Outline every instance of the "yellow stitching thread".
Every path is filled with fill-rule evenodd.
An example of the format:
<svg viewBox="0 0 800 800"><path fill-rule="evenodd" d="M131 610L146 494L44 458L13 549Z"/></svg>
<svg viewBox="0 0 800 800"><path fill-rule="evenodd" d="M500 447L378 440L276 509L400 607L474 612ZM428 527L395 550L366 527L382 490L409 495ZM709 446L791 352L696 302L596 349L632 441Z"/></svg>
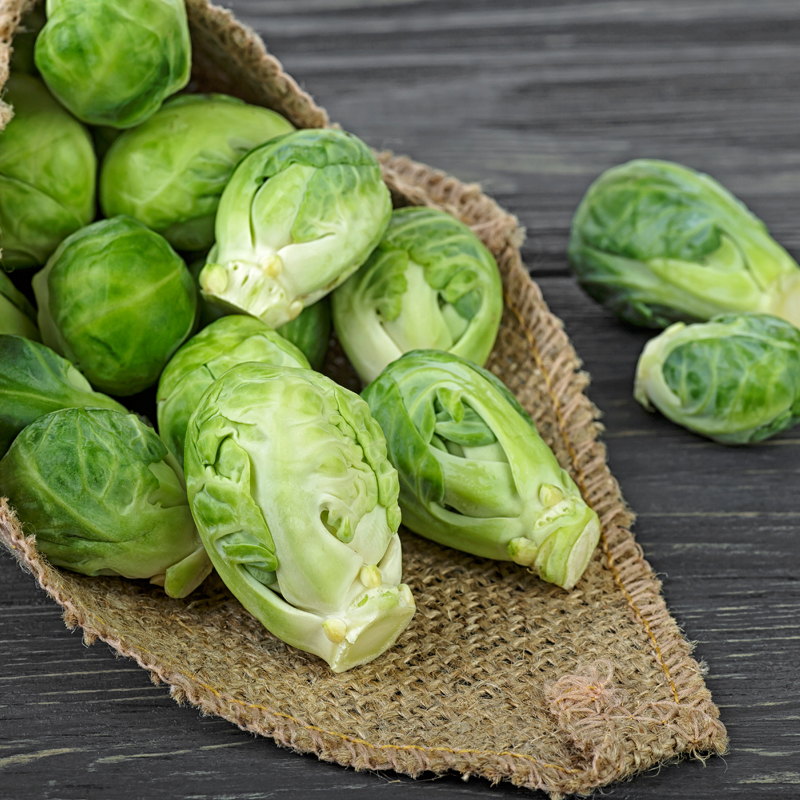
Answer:
<svg viewBox="0 0 800 800"><path fill-rule="evenodd" d="M569 452L573 465L578 473L579 483L585 498L589 498L586 486L584 473L578 462L578 457L566 432L566 424L561 413L560 405L552 389L550 376L544 365L535 343L533 335L526 324L522 316L507 293L503 293L508 308L512 311L525 334L535 361L544 376L547 391L553 404L562 438ZM621 580L609 548L605 533L601 531L602 548L608 560L615 581L622 591L631 607L639 618L655 649L658 661L667 678L676 703L680 706L680 701L678 693L669 669L665 662L658 642L649 624Z"/></svg>

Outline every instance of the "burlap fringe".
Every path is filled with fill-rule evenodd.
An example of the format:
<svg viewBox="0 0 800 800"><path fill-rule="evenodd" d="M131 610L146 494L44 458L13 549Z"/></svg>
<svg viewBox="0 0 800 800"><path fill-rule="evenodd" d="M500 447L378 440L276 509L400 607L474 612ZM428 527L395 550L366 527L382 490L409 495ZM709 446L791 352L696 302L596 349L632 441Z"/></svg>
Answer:
<svg viewBox="0 0 800 800"><path fill-rule="evenodd" d="M596 410L584 393L588 380L559 320L551 314L519 258L523 234L516 219L474 187L404 157L378 155L396 203L441 207L472 227L495 255L503 276L506 305L501 331L489 366L515 392L602 521L601 545L584 579L571 594L542 585L512 565L496 564L445 550L415 537L405 537L406 567L421 610L396 648L374 663L333 679L314 660L272 639L210 578L203 596L184 605L131 582L84 578L49 567L4 501L0 499L0 539L63 610L67 626L80 626L88 643L99 637L170 686L172 696L288 747L359 769L393 769L413 776L453 771L547 791L554 797L591 790L669 759L725 752L728 740L697 663L660 595L660 585L629 530L632 517L607 466ZM193 79L202 91L223 91L280 111L299 127L325 127L329 119L267 53L259 37L204 0L187 0L193 43ZM1 0L0 5L0 87L7 81L10 40L32 0ZM265 671L223 655L222 638L235 633L247 658L274 660ZM326 368L346 384L355 378L336 350ZM206 638L210 652L199 657L191 637ZM285 674L287 687L272 686L263 675ZM510 723L492 727L498 701ZM0 129L13 112L0 102Z"/></svg>

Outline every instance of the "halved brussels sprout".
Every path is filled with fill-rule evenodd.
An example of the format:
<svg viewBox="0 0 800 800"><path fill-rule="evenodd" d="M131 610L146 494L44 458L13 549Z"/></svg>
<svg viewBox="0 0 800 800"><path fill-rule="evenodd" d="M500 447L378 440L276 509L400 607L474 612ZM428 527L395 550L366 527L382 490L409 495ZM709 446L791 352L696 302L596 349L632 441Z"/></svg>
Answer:
<svg viewBox="0 0 800 800"><path fill-rule="evenodd" d="M29 525L36 536L36 546L52 564L87 575L116 575L137 579L144 578L164 587L170 597L184 597L196 588L210 572L212 568L196 530L187 501L182 471L155 432L132 415L96 407L58 410L37 419L20 434L0 462L0 491L9 498L24 525Z"/></svg>
<svg viewBox="0 0 800 800"><path fill-rule="evenodd" d="M383 434L362 399L323 376L308 370L249 363L232 368L208 389L188 426L185 455L189 500L206 548L221 578L240 601L270 632L289 644L322 657L337 673L372 660L393 644L413 616L415 605L409 588L401 582L401 546L397 531L400 521L397 474L387 460Z"/></svg>
<svg viewBox="0 0 800 800"><path fill-rule="evenodd" d="M491 374L472 363L446 352L421 350L409 352L388 366L362 393L386 437L388 456L400 477L400 504L406 528L442 544L486 558L509 560L528 567L542 579L570 590L582 575L600 538L598 515L584 502L576 485L541 438L529 416L503 384Z"/></svg>
<svg viewBox="0 0 800 800"><path fill-rule="evenodd" d="M14 108L14 117L0 134L0 247L2 251L2 267L7 270L42 265L64 238L94 219L96 160L89 132L56 102L41 81L28 75L12 74L8 80L4 100Z"/></svg>
<svg viewBox="0 0 800 800"><path fill-rule="evenodd" d="M112 0L47 0L47 22L37 38L35 46L35 64L55 97L78 118L87 123L125 128L140 124L157 111L164 99L184 87L189 82L191 62L191 44L184 0L127 0L123 3Z"/></svg>
<svg viewBox="0 0 800 800"><path fill-rule="evenodd" d="M309 129L287 134L252 150L238 165L222 195L216 219L216 243L199 278L203 296L226 309L249 313L275 328L297 317L305 306L311 305L342 283L365 261L384 233L391 211L390 193L383 181L379 164L369 148L354 135L331 129Z"/></svg>
<svg viewBox="0 0 800 800"><path fill-rule="evenodd" d="M214 241L214 222L220 197L236 165L249 150L277 136L293 131L294 127L283 117L271 110L247 104L235 98L220 94L190 95L170 99L154 115L141 125L122 134L108 151L102 166L100 178L100 202L106 217L125 214L137 219L164 236L175 249L192 251L210 248Z"/></svg>
<svg viewBox="0 0 800 800"><path fill-rule="evenodd" d="M691 324L675 323L647 344L638 362L634 394L636 399L649 410L656 408L673 422L716 441L727 444L743 444L761 441L800 422L800 330L779 318L762 314L721 315L706 323Z"/></svg>
<svg viewBox="0 0 800 800"><path fill-rule="evenodd" d="M225 316L211 324L181 347L167 365L160 378L157 395L158 425L161 437L182 466L184 458L184 444L187 425L203 394L214 381L234 366L241 363L254 362L308 369L310 364L298 348L254 317L239 315Z"/></svg>
<svg viewBox="0 0 800 800"><path fill-rule="evenodd" d="M630 323L661 329L675 321L705 321L720 313L767 312L800 326L800 267L770 236L764 224L713 178L683 166L666 161L636 160L606 171L592 184L575 213L568 252L570 263L585 291Z"/></svg>
<svg viewBox="0 0 800 800"><path fill-rule="evenodd" d="M374 380L386 366L406 352L416 349L436 349L452 352L482 366L491 352L499 326L503 307L502 283L494 257L468 227L443 211L426 208L405 208L393 212L389 225L380 243L363 266L332 294L334 326L343 348L364 383Z"/></svg>
<svg viewBox="0 0 800 800"><path fill-rule="evenodd" d="M115 395L122 396L133 394L155 383L172 355L190 334L194 324L197 298L194 283L183 261L162 237L136 220L122 216L90 225L67 238L32 281L39 309L38 318L43 341L78 367L94 386Z"/></svg>
<svg viewBox="0 0 800 800"><path fill-rule="evenodd" d="M9 334L21 336L40 342L40 335L35 322L36 318L36 312L28 301L16 288L4 272L0 268L0 334Z"/></svg>
<svg viewBox="0 0 800 800"><path fill-rule="evenodd" d="M69 361L60 357L49 348L25 338L13 335L0 335L0 457L5 453L13 440L23 429L41 416L62 408L91 407L105 408L127 413L125 408L107 396L93 391L88 382Z"/></svg>

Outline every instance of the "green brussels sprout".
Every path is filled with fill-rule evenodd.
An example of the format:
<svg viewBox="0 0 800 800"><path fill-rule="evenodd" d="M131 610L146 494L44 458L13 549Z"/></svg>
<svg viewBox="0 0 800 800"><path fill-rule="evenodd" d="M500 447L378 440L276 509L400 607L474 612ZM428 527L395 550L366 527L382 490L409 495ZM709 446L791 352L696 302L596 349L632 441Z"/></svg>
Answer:
<svg viewBox="0 0 800 800"><path fill-rule="evenodd" d="M637 367L634 396L648 410L655 408L675 423L716 441L727 444L745 444L761 441L800 422L800 330L779 318L764 314L719 315L707 323L690 324L675 323L649 342L640 357Z"/></svg>
<svg viewBox="0 0 800 800"><path fill-rule="evenodd" d="M121 135L110 149L102 165L100 180L100 202L106 217L122 214L132 216L163 235L176 249L193 251L210 248L214 241L214 221L221 194L238 162L253 148L277 136L293 131L294 126L274 111L247 104L235 98L217 94L213 95L183 95L170 100L142 125Z"/></svg>
<svg viewBox="0 0 800 800"><path fill-rule="evenodd" d="M0 335L0 457L5 453L13 440L25 427L40 417L62 408L90 407L105 408L127 413L125 407L103 394L94 392L88 382L69 361L60 357L48 347L15 335Z"/></svg>
<svg viewBox="0 0 800 800"><path fill-rule="evenodd" d="M25 337L40 342L40 335L35 322L36 318L36 313L30 303L16 288L4 272L0 268L0 334L11 334Z"/></svg>
<svg viewBox="0 0 800 800"><path fill-rule="evenodd" d="M41 81L28 75L12 74L8 80L4 101L13 106L15 115L0 135L0 246L2 250L2 265L6 270L42 265L64 238L94 219L96 160L88 130L56 103Z"/></svg>
<svg viewBox="0 0 800 800"><path fill-rule="evenodd" d="M310 365L301 351L259 320L251 316L234 315L221 318L196 335L180 348L164 369L158 385L157 400L158 426L161 438L183 466L185 436L188 423L203 394L212 383L235 365L251 361L274 365L309 369Z"/></svg>
<svg viewBox="0 0 800 800"><path fill-rule="evenodd" d="M15 440L7 454L0 460L0 490L13 503L22 522L35 532L37 547L52 564L87 575L115 575L144 580L163 586L170 597L185 597L205 579L212 568L199 538L188 506L182 470L154 431L132 415L95 407L57 410L34 421Z"/></svg>
<svg viewBox="0 0 800 800"><path fill-rule="evenodd" d="M184 0L127 0L123 4L112 0L46 0L47 22L37 38L35 48L35 64L56 98L79 119L90 124L127 128L140 124L157 111L164 99L187 85L190 76L191 45Z"/></svg>
<svg viewBox="0 0 800 800"><path fill-rule="evenodd" d="M598 515L585 504L576 485L538 434L533 422L508 389L495 376L470 362L443 351L411 351L392 363L362 394L386 436L389 459L398 471L403 522L409 529L436 542L482 557L511 561L528 567L544 580L570 590L582 575L600 538Z"/></svg>
<svg viewBox="0 0 800 800"><path fill-rule="evenodd" d="M380 166L369 148L354 135L331 129L307 129L282 136L254 149L239 163L221 197L215 225L216 243L200 276L201 289L207 299L228 309L249 313L275 329L298 316L305 306L311 305L338 286L363 263L380 240L391 213L390 192L382 180Z"/></svg>
<svg viewBox="0 0 800 800"><path fill-rule="evenodd" d="M122 216L101 221L80 230L65 240L32 282L39 309L38 320L44 343L76 365L95 387L118 396L131 395L155 383L169 359L191 332L195 321L196 293L193 281L183 261L163 238L136 220Z"/></svg>
<svg viewBox="0 0 800 800"><path fill-rule="evenodd" d="M305 307L299 316L279 327L277 331L281 336L291 342L301 350L314 370L319 370L323 363L329 347L331 330L331 314L329 299L325 297L315 303Z"/></svg>
<svg viewBox="0 0 800 800"><path fill-rule="evenodd" d="M394 211L383 239L364 265L332 294L334 326L344 350L364 383L374 380L386 366L406 352L417 349L437 349L454 353L483 366L491 351L498 331L503 308L502 282L493 256L468 227L443 211L412 207Z"/></svg>
<svg viewBox="0 0 800 800"><path fill-rule="evenodd" d="M247 363L232 368L208 389L188 425L185 455L189 501L202 538L218 574L247 610L282 641L323 658L336 673L372 660L393 644L409 622L416 606L408 586L400 583L402 570L397 474L387 460L383 434L362 399L312 370Z"/></svg>
<svg viewBox="0 0 800 800"><path fill-rule="evenodd" d="M568 252L570 264L587 293L629 323L662 329L674 321L706 321L719 313L768 312L800 326L800 268L784 249L771 238L763 222L715 180L691 169L667 161L636 160L606 171L591 185L574 215Z"/></svg>
<svg viewBox="0 0 800 800"><path fill-rule="evenodd" d="M34 53L35 39L47 20L43 8L38 7L29 11L23 18L14 35L12 53L9 66L11 71L36 76L37 72L34 61Z"/></svg>

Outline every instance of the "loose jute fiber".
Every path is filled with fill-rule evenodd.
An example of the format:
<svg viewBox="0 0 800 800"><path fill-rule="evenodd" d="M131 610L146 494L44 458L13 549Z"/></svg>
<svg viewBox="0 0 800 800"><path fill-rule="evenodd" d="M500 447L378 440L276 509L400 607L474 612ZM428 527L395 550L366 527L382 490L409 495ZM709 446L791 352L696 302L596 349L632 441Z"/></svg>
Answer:
<svg viewBox="0 0 800 800"><path fill-rule="evenodd" d="M392 769L414 776L452 771L544 790L555 796L585 792L676 757L724 752L727 737L690 647L666 609L658 581L628 529L633 519L607 466L596 411L583 392L588 380L559 320L551 314L520 260L518 222L477 189L403 157L381 154L384 175L397 204L428 205L444 209L471 226L496 256L504 281L506 307L490 368L513 390L601 519L604 534L584 578L569 593L540 581L519 566L471 557L404 533L404 576L417 599L418 611L396 646L368 665L335 676L322 661L281 643L252 618L213 576L187 601L172 600L147 583L108 578L87 578L51 567L35 548L35 540L0 498L0 533L5 544L63 610L68 627L81 626L88 642L100 638L151 672L154 681L170 684L172 696L292 748L359 769ZM227 92L277 110L301 127L327 126L329 119L266 52L260 39L222 10L200 0L187 0L194 50L194 88ZM31 1L5 0L0 5L0 86L6 81L10 41ZM340 382L358 389L354 374L335 346L325 371ZM10 118L10 108L2 107L2 123Z"/></svg>

